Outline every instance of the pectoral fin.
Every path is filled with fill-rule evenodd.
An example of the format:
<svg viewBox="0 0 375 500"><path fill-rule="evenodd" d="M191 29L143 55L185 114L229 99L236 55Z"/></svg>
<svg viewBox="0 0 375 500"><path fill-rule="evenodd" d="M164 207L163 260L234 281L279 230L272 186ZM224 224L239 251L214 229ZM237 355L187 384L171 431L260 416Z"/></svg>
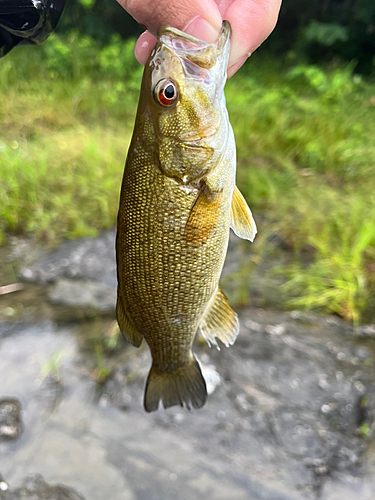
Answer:
<svg viewBox="0 0 375 500"><path fill-rule="evenodd" d="M204 183L191 209L190 214L185 229L185 239L189 244L197 246L203 244L208 238L216 227L220 211L223 191L211 191L207 185Z"/></svg>
<svg viewBox="0 0 375 500"><path fill-rule="evenodd" d="M257 233L257 228L250 209L247 204L243 196L237 187L235 186L233 191L231 205L231 227L235 234L241 238L250 240L252 243Z"/></svg>
<svg viewBox="0 0 375 500"><path fill-rule="evenodd" d="M118 297L117 301L116 310L116 314L118 323L121 331L125 339L135 347L139 347L142 343L143 337L135 328L129 318L127 313L123 307L120 297Z"/></svg>
<svg viewBox="0 0 375 500"><path fill-rule="evenodd" d="M211 300L208 306L203 320L199 326L202 334L209 346L212 344L218 346L216 338L220 340L226 347L234 343L239 331L239 323L237 315L230 306L226 297L220 289L218 288L216 293Z"/></svg>

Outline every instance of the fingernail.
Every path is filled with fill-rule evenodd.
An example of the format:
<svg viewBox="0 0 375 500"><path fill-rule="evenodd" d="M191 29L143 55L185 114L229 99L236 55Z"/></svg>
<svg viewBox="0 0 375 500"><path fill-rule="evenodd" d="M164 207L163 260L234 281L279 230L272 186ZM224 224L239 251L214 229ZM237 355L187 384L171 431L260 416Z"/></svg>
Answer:
<svg viewBox="0 0 375 500"><path fill-rule="evenodd" d="M135 56L138 61L141 65L145 65L146 62L156 42L156 38L147 31L141 34L136 43L135 48Z"/></svg>
<svg viewBox="0 0 375 500"><path fill-rule="evenodd" d="M251 54L247 54L249 55L244 56L238 60L238 61L231 65L228 69L227 75L228 79L232 77L241 67L245 62Z"/></svg>
<svg viewBox="0 0 375 500"><path fill-rule="evenodd" d="M209 43L214 43L217 41L218 37L221 27L221 25L213 26L210 22L203 18L198 16L194 18L188 23L183 31L195 37L203 40Z"/></svg>

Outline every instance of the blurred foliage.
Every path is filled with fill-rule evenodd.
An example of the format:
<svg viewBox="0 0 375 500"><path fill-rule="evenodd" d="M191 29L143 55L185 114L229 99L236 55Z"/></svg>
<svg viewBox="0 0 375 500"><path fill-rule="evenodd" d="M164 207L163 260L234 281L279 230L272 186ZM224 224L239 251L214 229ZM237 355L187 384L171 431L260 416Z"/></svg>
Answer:
<svg viewBox="0 0 375 500"><path fill-rule="evenodd" d="M274 55L283 56L288 53L292 56L305 59L309 63L332 60L338 57L343 60L349 61L353 60L357 61L356 71L370 73L374 71L375 37L375 1L369 0L283 0L278 24L276 29L264 46L263 50L267 47ZM103 0L69 0L59 29L63 31L74 29L94 37L96 40L107 43L112 34L116 32L125 37L138 35L143 29L114 1L108 3Z"/></svg>
<svg viewBox="0 0 375 500"><path fill-rule="evenodd" d="M274 54L283 54L289 51L302 57L311 63L330 60L338 57L348 61L355 60L357 64L356 71L370 73L374 71L375 38L375 2L371 0L283 0L282 7L277 28L266 44Z"/></svg>
<svg viewBox="0 0 375 500"><path fill-rule="evenodd" d="M65 41L53 35L42 47L24 47L15 49L11 56L3 59L0 66L0 85L5 91L0 96L0 197L3 209L0 221L0 241L4 236L4 231L35 233L50 243L62 238L96 234L96 230L113 225L116 217L122 168L130 136L142 69L134 58L134 40L123 41L115 34L110 45L101 47L91 37L70 33Z"/></svg>
<svg viewBox="0 0 375 500"><path fill-rule="evenodd" d="M375 285L375 86L354 75L352 65L323 69L313 65L298 65L284 69L274 61L265 61L258 57L227 85L227 101L238 149L238 182L245 194L255 214L260 213L266 217L259 230L265 237L260 237L254 246L255 254L262 255L269 243L268 235L278 233L295 256L294 262L277 270L285 276L285 284L281 290L286 306L336 313L349 320L360 321L362 312L374 309ZM306 251L314 256L307 262L302 258Z"/></svg>
<svg viewBox="0 0 375 500"><path fill-rule="evenodd" d="M60 370L60 364L63 354L61 350L54 352L48 360L43 361L42 368L40 374L42 380L49 377L57 383L62 384L63 381Z"/></svg>
<svg viewBox="0 0 375 500"><path fill-rule="evenodd" d="M67 0L67 4L59 26L58 31L66 33L72 30L78 30L81 34L91 36L97 41L101 43L108 43L113 34L120 34L123 38L134 37L140 34L143 30L129 14L114 0L110 1L100 0Z"/></svg>
<svg viewBox="0 0 375 500"><path fill-rule="evenodd" d="M331 47L338 42L347 42L349 38L348 28L335 23L320 23L314 20L313 19L306 27L303 31L302 35L303 39L306 43L311 44L315 42L322 46Z"/></svg>
<svg viewBox="0 0 375 500"><path fill-rule="evenodd" d="M280 270L284 278L284 306L333 312L351 320L360 321L362 312L368 310L375 295L375 85L353 73L354 65L334 65L324 68L314 65L280 61L259 51L226 86L227 103L238 147L238 183L258 220L259 234L254 245L252 262L258 263L269 243L268 236L276 232L286 243L294 259ZM1 61L0 68L0 194L1 205L0 238L5 239L8 234L30 234L49 245L58 243L62 239L96 234L98 230L115 225L123 166L133 126L142 70L133 57L134 40L124 41L118 34L112 35L107 44L71 30L62 36L53 35L40 47L19 47ZM313 256L307 261L302 258L307 247ZM241 293L246 296L246 286Z"/></svg>

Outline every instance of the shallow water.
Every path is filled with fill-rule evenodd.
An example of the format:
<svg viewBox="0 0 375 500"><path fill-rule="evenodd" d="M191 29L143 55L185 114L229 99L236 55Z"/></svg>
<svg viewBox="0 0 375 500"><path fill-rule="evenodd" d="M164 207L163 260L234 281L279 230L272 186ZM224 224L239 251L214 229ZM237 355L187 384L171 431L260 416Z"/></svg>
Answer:
<svg viewBox="0 0 375 500"><path fill-rule="evenodd" d="M24 290L0 297L0 402L6 398L17 398L22 405L23 433L17 441L0 440L0 500L39 499L75 500L82 498L66 488L73 488L86 499L191 500L204 496L208 499L261 500L373 500L375 496L375 453L373 437L375 433L375 338L365 337L337 318L297 312L284 313L256 308L244 308L240 314L241 332L234 346L219 352L198 341L196 348L210 392L206 406L198 411L187 412L179 407L146 415L142 406L143 388L150 365L150 357L146 346L136 349L110 335L114 313L116 279L113 246L114 232L110 231L97 238L65 242L54 253L31 257L34 248L17 244L5 261L11 263L7 284L15 280L21 262L31 266L23 268ZM240 249L232 240L223 279L238 268ZM28 474L43 474L28 486L18 489ZM107 299L105 314L96 307L104 295ZM267 287L278 297L277 284L268 282ZM64 493L48 484L65 484ZM226 289L237 284L226 283Z"/></svg>
<svg viewBox="0 0 375 500"><path fill-rule="evenodd" d="M11 328L0 345L1 394L18 398L22 402L25 431L16 443L0 443L0 471L11 489L17 487L27 474L41 473L49 483L64 483L74 488L87 499L98 500L113 498L119 500L142 499L188 499L197 498L203 494L216 499L234 499L265 498L258 495L257 490L264 492L264 488L255 484L245 475L237 473L235 467L208 458L167 430L155 427L152 420L142 413L123 413L112 406L103 398L98 400L95 381L90 379L86 368L80 364L80 354L74 335L75 328L56 328L50 323ZM61 384L42 377L43 368L56 352L60 352L59 367ZM269 498L290 498L271 490Z"/></svg>
<svg viewBox="0 0 375 500"><path fill-rule="evenodd" d="M222 379L222 385L229 390L227 398L223 396L223 388L211 395L207 407L199 412L186 413L179 409L149 415L144 413L141 405L143 380L149 364L149 353L121 345L114 369L115 377L104 387L98 385L91 371L95 364L89 347L94 323L58 327L49 321L32 325L4 324L0 330L0 396L18 398L21 402L24 431L19 440L0 444L0 471L11 490L20 485L24 477L30 474L40 473L48 483L62 483L74 488L88 500L100 500L104 498L161 500L175 499L190 500L204 496L209 499L263 499L270 500L358 498L372 500L375 494L374 469L375 457L373 448L364 454L365 467L355 473L349 470L343 474L337 473L334 482L328 477L318 487L313 475L295 461L288 463L281 460L277 450L284 448L289 457L302 452L299 441L288 440L288 424L285 418L292 410L285 407L278 424L287 426L277 431L285 438L270 439L259 432L264 424L255 413L248 420L249 408L248 396L238 397L238 387ZM139 371L140 377L125 390L112 387L121 372L121 349L132 362L132 370ZM213 352L215 362L223 356L223 366L228 363L240 378L242 360L248 340L244 337L239 343L237 369L226 355L229 351ZM274 401L252 388L249 393L259 398L258 407L270 405L269 411L278 412ZM258 349L257 358L265 361L271 354ZM315 445L308 432L301 441ZM260 429L250 429L258 418ZM231 399L239 413L227 403ZM121 391L121 404L116 398ZM302 345L294 345L293 349L300 349ZM246 441L252 433L252 441Z"/></svg>

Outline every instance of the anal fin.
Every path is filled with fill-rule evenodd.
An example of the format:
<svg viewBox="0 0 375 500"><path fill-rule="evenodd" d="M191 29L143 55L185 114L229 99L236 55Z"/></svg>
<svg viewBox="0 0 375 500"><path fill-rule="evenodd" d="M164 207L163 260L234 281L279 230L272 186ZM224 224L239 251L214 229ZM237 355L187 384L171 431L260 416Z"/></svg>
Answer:
<svg viewBox="0 0 375 500"><path fill-rule="evenodd" d="M233 344L235 341L239 331L239 323L237 315L230 306L226 297L220 289L219 287L208 305L208 306L203 319L199 327L202 334L210 347L212 344L218 346L216 339L218 339L227 347Z"/></svg>
<svg viewBox="0 0 375 500"><path fill-rule="evenodd" d="M129 318L122 304L119 296L117 300L116 311L116 315L119 326L122 333L125 339L135 347L139 347L142 343L143 337L135 328Z"/></svg>
<svg viewBox="0 0 375 500"><path fill-rule="evenodd" d="M235 234L241 238L253 241L257 233L257 228L250 209L247 204L243 196L236 185L233 191L231 205L231 227Z"/></svg>

